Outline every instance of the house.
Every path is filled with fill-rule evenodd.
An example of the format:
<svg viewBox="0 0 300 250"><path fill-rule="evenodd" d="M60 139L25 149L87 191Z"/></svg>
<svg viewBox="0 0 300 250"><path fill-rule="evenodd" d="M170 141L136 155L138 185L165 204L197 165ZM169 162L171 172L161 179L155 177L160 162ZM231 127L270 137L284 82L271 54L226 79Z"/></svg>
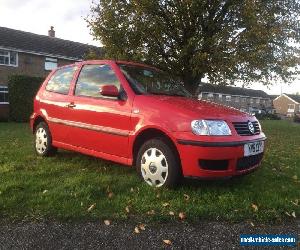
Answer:
<svg viewBox="0 0 300 250"><path fill-rule="evenodd" d="M261 90L256 90L245 88L236 87L228 86L224 86L209 84L200 84L198 90L198 99L211 101L228 106L236 108L242 111L258 113L262 112L273 113L273 107L271 99L268 94Z"/></svg>
<svg viewBox="0 0 300 250"><path fill-rule="evenodd" d="M8 96L8 90L7 86L9 76L15 74L44 77L48 75L51 70L57 67L83 60L85 55L91 52L95 53L100 56L101 52L100 48L76 42L60 39L55 37L55 32L52 26L48 32L48 36L35 34L18 30L16 30L4 27L0 27L0 120L4 119L8 114L9 103Z"/></svg>
<svg viewBox="0 0 300 250"><path fill-rule="evenodd" d="M276 113L289 117L292 117L297 114L300 114L300 95L282 94L281 95L274 99L273 102L274 108L276 109Z"/></svg>

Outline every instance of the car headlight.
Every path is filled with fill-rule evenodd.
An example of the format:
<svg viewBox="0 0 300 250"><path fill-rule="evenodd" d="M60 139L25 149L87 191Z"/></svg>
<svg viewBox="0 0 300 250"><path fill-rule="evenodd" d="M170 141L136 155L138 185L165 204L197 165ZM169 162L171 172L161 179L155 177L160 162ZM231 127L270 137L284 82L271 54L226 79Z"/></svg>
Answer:
<svg viewBox="0 0 300 250"><path fill-rule="evenodd" d="M231 131L228 125L225 121L219 120L193 120L191 123L192 132L197 135L216 135L220 136L224 135L225 136L227 135L231 135Z"/></svg>

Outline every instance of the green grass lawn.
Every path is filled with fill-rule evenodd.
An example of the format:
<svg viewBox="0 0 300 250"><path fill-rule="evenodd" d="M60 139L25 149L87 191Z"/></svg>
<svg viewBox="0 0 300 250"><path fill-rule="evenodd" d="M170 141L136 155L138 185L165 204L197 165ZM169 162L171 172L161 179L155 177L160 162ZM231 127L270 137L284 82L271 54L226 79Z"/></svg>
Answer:
<svg viewBox="0 0 300 250"><path fill-rule="evenodd" d="M45 158L37 157L33 149L33 137L27 124L5 123L0 123L0 217L12 220L16 219L95 220L101 220L105 219L118 220L160 221L177 220L179 212L184 212L188 220L216 220L273 222L285 220L294 220L293 215L300 217L300 126L283 121L266 121L262 124L268 139L267 151L261 168L252 174L240 178L218 181L187 181L181 186L174 190L166 190L154 189L145 184L138 178L134 169L76 153L60 150L55 157ZM171 210L176 215L170 215Z"/></svg>

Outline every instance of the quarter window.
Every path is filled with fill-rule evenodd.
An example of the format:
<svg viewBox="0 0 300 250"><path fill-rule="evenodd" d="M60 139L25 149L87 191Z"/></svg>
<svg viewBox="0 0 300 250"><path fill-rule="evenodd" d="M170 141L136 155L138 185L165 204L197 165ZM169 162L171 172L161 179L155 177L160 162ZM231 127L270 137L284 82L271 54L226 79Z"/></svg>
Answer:
<svg viewBox="0 0 300 250"><path fill-rule="evenodd" d="M71 82L73 78L74 72L75 72L77 68L76 66L72 66L70 67L65 67L57 70L54 74L50 79L46 87L46 90L49 91L58 93L63 94L68 94Z"/></svg>
<svg viewBox="0 0 300 250"><path fill-rule="evenodd" d="M103 97L100 93L100 87L103 85L115 85L119 90L120 88L120 83L117 78L114 72L109 65L85 65L82 69L78 78L76 86L75 93L76 96L99 97ZM104 97L107 98L115 98L113 97Z"/></svg>
<svg viewBox="0 0 300 250"><path fill-rule="evenodd" d="M18 53L13 51L0 50L0 65L15 66L19 65L18 64Z"/></svg>

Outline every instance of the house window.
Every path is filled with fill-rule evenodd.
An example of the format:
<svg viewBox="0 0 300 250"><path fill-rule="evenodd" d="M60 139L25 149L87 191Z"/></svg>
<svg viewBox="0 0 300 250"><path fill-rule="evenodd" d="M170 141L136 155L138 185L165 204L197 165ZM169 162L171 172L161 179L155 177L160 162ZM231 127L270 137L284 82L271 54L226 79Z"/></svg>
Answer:
<svg viewBox="0 0 300 250"><path fill-rule="evenodd" d="M18 53L13 51L0 50L0 65L14 66L18 66Z"/></svg>
<svg viewBox="0 0 300 250"><path fill-rule="evenodd" d="M294 110L292 111L291 111L292 113L295 109L295 104L288 104L288 110Z"/></svg>
<svg viewBox="0 0 300 250"><path fill-rule="evenodd" d="M57 60L58 59L54 58L46 57L45 60L45 70L51 70L56 69L58 65Z"/></svg>
<svg viewBox="0 0 300 250"><path fill-rule="evenodd" d="M231 101L231 96L229 95L226 96L226 101L229 102Z"/></svg>
<svg viewBox="0 0 300 250"><path fill-rule="evenodd" d="M207 99L209 100L213 99L214 96L213 93L208 93Z"/></svg>
<svg viewBox="0 0 300 250"><path fill-rule="evenodd" d="M252 104L254 102L253 98L250 98L250 103Z"/></svg>
<svg viewBox="0 0 300 250"><path fill-rule="evenodd" d="M258 104L260 103L260 99L258 97L256 100L257 105Z"/></svg>
<svg viewBox="0 0 300 250"><path fill-rule="evenodd" d="M0 86L0 104L9 104L8 95L8 87L4 86Z"/></svg>
<svg viewBox="0 0 300 250"><path fill-rule="evenodd" d="M244 97L240 99L242 100L241 101L245 103L246 102L246 98Z"/></svg>
<svg viewBox="0 0 300 250"><path fill-rule="evenodd" d="M219 99L222 100L223 99L223 95L221 94L219 94Z"/></svg>
<svg viewBox="0 0 300 250"><path fill-rule="evenodd" d="M237 102L237 104L240 100L240 99L237 95L235 98L235 102Z"/></svg>

